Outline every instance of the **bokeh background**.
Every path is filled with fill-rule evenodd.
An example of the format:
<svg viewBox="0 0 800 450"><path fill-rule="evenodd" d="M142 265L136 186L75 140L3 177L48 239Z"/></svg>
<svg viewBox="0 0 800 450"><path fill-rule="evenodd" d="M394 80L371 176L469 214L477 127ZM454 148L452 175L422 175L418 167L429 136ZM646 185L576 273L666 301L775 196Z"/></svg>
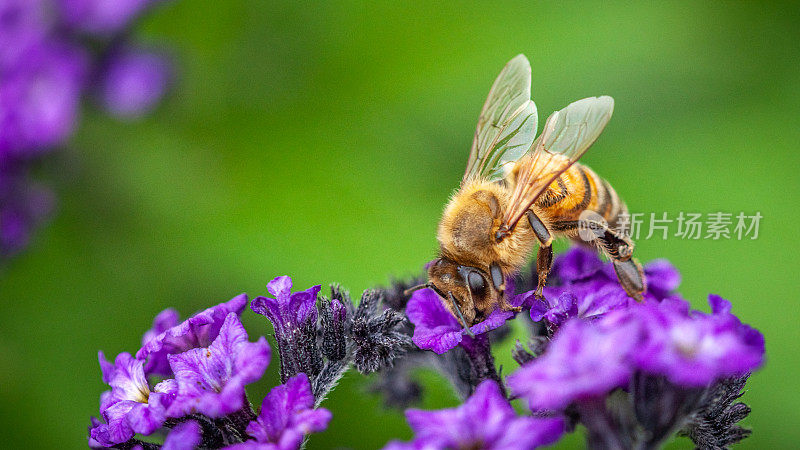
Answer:
<svg viewBox="0 0 800 450"><path fill-rule="evenodd" d="M738 316L765 332L768 364L750 380L745 400L754 410L746 422L755 432L739 448L790 448L800 440L797 277L798 234L800 71L798 7L778 4L703 2L616 3L558 2L426 2L377 5L372 2L331 3L183 0L158 7L139 27L139 39L170 44L180 70L176 87L157 112L135 123L120 123L89 107L70 145L44 165L42 175L55 188L61 203L51 224L38 234L32 247L5 267L0 282L0 431L7 448L83 448L89 416L96 413L102 385L95 352L135 351L154 314L171 305L186 315L244 292L260 296L272 277L289 273L299 288L339 281L354 292L419 272L436 250L434 233L441 209L463 172L476 119L491 82L508 59L524 52L533 65L533 96L542 117L583 96L607 94L617 99L613 121L583 160L610 181L635 212L760 212L763 216L757 240L639 240L639 259L669 258L683 273L681 292L701 310L710 291L730 299ZM361 375L351 373L324 405L335 413L329 430L312 438L308 448L378 448L391 438L411 437L401 413L383 408ZM456 405L455 396L435 373L422 372L428 408ZM245 323L252 337L272 332L265 320L245 312ZM264 381L251 388L251 397L260 399L277 380L275 363ZM497 356L508 372L515 367L503 346ZM559 443L559 448L581 447L580 435ZM676 441L671 447L688 448L688 441Z"/></svg>

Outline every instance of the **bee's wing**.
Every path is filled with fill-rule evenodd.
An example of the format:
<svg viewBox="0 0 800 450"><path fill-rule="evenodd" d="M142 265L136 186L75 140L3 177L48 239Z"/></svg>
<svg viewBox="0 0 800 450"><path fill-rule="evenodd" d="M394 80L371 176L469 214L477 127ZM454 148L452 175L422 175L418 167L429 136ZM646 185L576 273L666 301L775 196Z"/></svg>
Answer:
<svg viewBox="0 0 800 450"><path fill-rule="evenodd" d="M531 69L527 58L520 54L507 63L492 86L479 118L462 184L471 179L484 178L494 181L503 179L515 162L526 153L534 139L537 127L537 117L536 106L530 99Z"/></svg>
<svg viewBox="0 0 800 450"><path fill-rule="evenodd" d="M580 158L599 136L610 119L613 111L614 101L608 96L586 98L575 102L549 116L540 135L533 144L531 151L520 160L513 172L513 193L502 222L509 230L513 230L517 223L536 200L556 178Z"/></svg>

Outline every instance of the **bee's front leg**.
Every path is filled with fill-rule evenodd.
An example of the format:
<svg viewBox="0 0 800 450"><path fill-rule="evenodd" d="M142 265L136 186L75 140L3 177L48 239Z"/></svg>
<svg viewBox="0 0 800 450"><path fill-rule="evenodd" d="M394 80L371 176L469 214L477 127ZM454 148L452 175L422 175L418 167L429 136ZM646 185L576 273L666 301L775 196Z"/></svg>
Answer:
<svg viewBox="0 0 800 450"><path fill-rule="evenodd" d="M489 271L493 284L499 295L499 305L503 311L521 312L522 308L513 306L507 300L505 293L505 278L499 265L494 261L489 267Z"/></svg>
<svg viewBox="0 0 800 450"><path fill-rule="evenodd" d="M509 303L505 295L501 295L499 305L503 311L511 311L516 313L522 311L522 307L520 306L514 306Z"/></svg>

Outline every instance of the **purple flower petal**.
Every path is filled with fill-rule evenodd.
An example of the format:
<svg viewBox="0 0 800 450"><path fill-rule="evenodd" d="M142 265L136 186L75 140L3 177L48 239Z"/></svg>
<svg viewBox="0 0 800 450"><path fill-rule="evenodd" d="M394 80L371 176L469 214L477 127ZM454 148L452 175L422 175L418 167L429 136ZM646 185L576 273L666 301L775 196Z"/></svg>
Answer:
<svg viewBox="0 0 800 450"><path fill-rule="evenodd" d="M113 389L101 395L100 413L106 423L96 423L90 432L91 439L104 446L111 446L128 440L136 433L147 435L151 434L162 426L166 417L166 411L176 396L168 383L161 383L151 390L143 370L144 361L135 359L129 353L120 353L113 364L109 363L100 351L99 357L103 378Z"/></svg>
<svg viewBox="0 0 800 450"><path fill-rule="evenodd" d="M658 259L650 262L644 267L648 290L658 294L660 296L664 296L678 288L681 281L681 275L671 263L664 259Z"/></svg>
<svg viewBox="0 0 800 450"><path fill-rule="evenodd" d="M646 336L636 353L635 360L637 367L646 372L665 376L675 384L686 386L705 386L720 378L745 374L759 367L763 362L764 353L763 336L759 332L744 324L730 313L730 303L714 295L710 300L714 314L710 315L699 313L687 315L677 309L645 305L640 307L641 313L637 315L645 325Z"/></svg>
<svg viewBox="0 0 800 450"><path fill-rule="evenodd" d="M634 323L618 323L614 326L600 326L592 322L574 319L566 322L558 331L549 345L545 354L526 364L508 377L508 385L514 394L525 398L532 410L549 409L557 410L565 407L575 400L597 396L601 397L614 388L626 385L633 371L628 359L637 342L638 326Z"/></svg>
<svg viewBox="0 0 800 450"><path fill-rule="evenodd" d="M421 289L414 292L406 307L406 313L409 319L415 326L412 340L419 348L431 350L438 354L444 353L460 344L467 333L459 322L446 308L437 294L430 289ZM509 311L495 310L483 321L472 326L468 329L475 335L482 334L502 326L514 313ZM517 306L528 297L521 295L513 297L511 304Z"/></svg>
<svg viewBox="0 0 800 450"><path fill-rule="evenodd" d="M558 417L553 419L526 417L517 417L512 407L501 393L495 381L488 380L481 383L471 397L462 405L456 408L436 411L426 411L410 409L406 413L406 418L415 435L414 440L410 443L391 442L386 448L427 448L434 449L457 448L506 449L532 449L557 441L564 432L564 421Z"/></svg>
<svg viewBox="0 0 800 450"><path fill-rule="evenodd" d="M269 364L270 350L266 340L262 337L255 343L248 342L247 334L238 317L238 313L232 311L226 318L216 338L208 348L195 348L179 354L167 355L178 386L178 396L167 412L170 417L180 417L187 414L199 413L214 417L219 417L235 412L243 406L245 398L245 385L258 380L263 374Z"/></svg>
<svg viewBox="0 0 800 450"><path fill-rule="evenodd" d="M58 6L64 22L74 28L86 32L105 35L120 31L125 27L154 0L58 0Z"/></svg>
<svg viewBox="0 0 800 450"><path fill-rule="evenodd" d="M291 293L292 282L289 276L282 276L274 279L268 283L267 289L276 298L258 297L251 302L251 309L258 314L267 316L274 326L277 333L284 333L293 328L299 328L303 323L316 322L318 315L316 305L317 295L321 289L320 285L313 286L307 290Z"/></svg>
<svg viewBox="0 0 800 450"><path fill-rule="evenodd" d="M232 312L240 315L247 303L247 294L240 294L229 301L204 310L181 323L165 330L161 331L172 319L171 314L165 311L159 314L154 322L154 328L145 333L143 340L143 345L136 355L137 359L147 359L145 370L148 375L153 374L165 376L172 376L166 357L170 354L180 353L193 348L209 346L216 337L227 315Z"/></svg>
<svg viewBox="0 0 800 450"><path fill-rule="evenodd" d="M4 73L20 64L20 60L36 45L43 41L48 31L48 26L45 16L46 9L42 0L5 0L0 2L0 73Z"/></svg>
<svg viewBox="0 0 800 450"><path fill-rule="evenodd" d="M260 413L257 419L249 424L246 431L260 444L275 444L278 449L286 450L299 448L305 435L325 430L332 417L331 412L323 408L314 409L315 402L308 377L303 373L299 374L287 380L285 384L274 387L264 399Z"/></svg>
<svg viewBox="0 0 800 450"><path fill-rule="evenodd" d="M708 297L708 301L711 308L713 314L729 314L732 309L731 303L727 300L718 295L710 294Z"/></svg>
<svg viewBox="0 0 800 450"><path fill-rule="evenodd" d="M272 280L267 284L267 289L269 293L283 302L287 302L291 294L292 282L291 278L288 276L279 276Z"/></svg>
<svg viewBox="0 0 800 450"><path fill-rule="evenodd" d="M603 263L595 250L582 246L574 246L559 256L554 262L551 273L556 276L564 283L575 282L590 277L603 268Z"/></svg>
<svg viewBox="0 0 800 450"><path fill-rule="evenodd" d="M187 421L176 426L167 436L161 449L164 450L192 450L201 443L202 436L200 426L194 421Z"/></svg>

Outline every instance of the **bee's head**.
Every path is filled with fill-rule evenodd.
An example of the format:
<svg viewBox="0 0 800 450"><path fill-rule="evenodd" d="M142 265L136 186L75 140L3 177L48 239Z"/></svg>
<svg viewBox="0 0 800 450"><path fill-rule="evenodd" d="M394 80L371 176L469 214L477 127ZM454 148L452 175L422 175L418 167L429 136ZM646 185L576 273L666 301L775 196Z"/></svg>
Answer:
<svg viewBox="0 0 800 450"><path fill-rule="evenodd" d="M466 326L469 326L484 319L491 312L491 308L499 303L501 294L492 283L487 273L477 268L458 264L446 258L441 258L434 261L428 268L429 284L438 294L449 311L458 319L462 316Z"/></svg>

